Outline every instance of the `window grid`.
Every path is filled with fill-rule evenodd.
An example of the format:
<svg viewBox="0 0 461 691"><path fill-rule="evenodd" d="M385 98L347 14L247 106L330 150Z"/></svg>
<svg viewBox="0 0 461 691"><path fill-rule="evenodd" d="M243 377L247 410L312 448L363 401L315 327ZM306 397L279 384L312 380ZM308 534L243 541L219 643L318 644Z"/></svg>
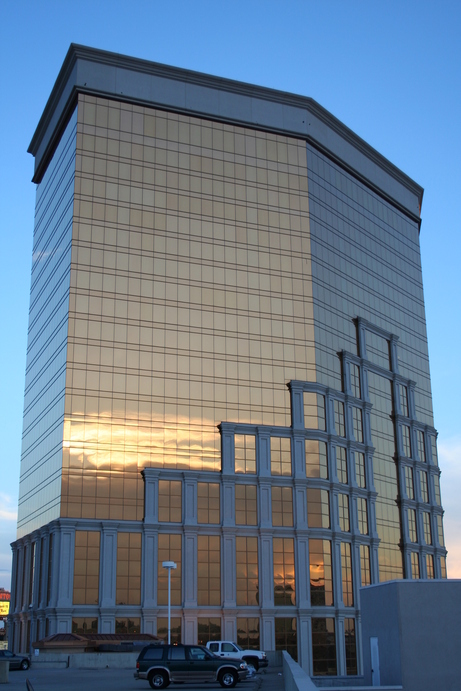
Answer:
<svg viewBox="0 0 461 691"><path fill-rule="evenodd" d="M217 641L221 640L221 619L217 617L215 618L202 618L198 617L197 622L198 639L197 644L205 646L208 641Z"/></svg>
<svg viewBox="0 0 461 691"><path fill-rule="evenodd" d="M414 509L413 509L407 509L408 523L409 538L412 543L417 543L418 539L417 538L416 512Z"/></svg>
<svg viewBox="0 0 461 691"><path fill-rule="evenodd" d="M137 605L141 604L141 539L142 537L140 533L125 533L119 532L117 538L117 556L116 579L116 605Z"/></svg>
<svg viewBox="0 0 461 691"><path fill-rule="evenodd" d="M347 458L347 452L346 448L339 446L336 447L337 471L338 481L343 484L348 484Z"/></svg>
<svg viewBox="0 0 461 691"><path fill-rule="evenodd" d="M362 488L366 488L366 479L365 462L365 458L364 454L359 452L355 452L355 462L356 476L356 480L358 487Z"/></svg>
<svg viewBox="0 0 461 691"><path fill-rule="evenodd" d="M333 577L332 566L331 543L329 540L309 539L310 586L311 606L330 606L334 604L333 589Z"/></svg>
<svg viewBox="0 0 461 691"><path fill-rule="evenodd" d="M354 406L352 409L353 419L353 429L354 437L357 442L363 443L363 431L362 414L362 410Z"/></svg>
<svg viewBox="0 0 461 691"><path fill-rule="evenodd" d="M444 546L444 539L443 528L442 517L441 515L437 515L437 527L438 541L440 546Z"/></svg>
<svg viewBox="0 0 461 691"><path fill-rule="evenodd" d="M339 493L338 496L339 523L341 531L346 532L350 532L349 504L349 496L345 494Z"/></svg>
<svg viewBox="0 0 461 691"><path fill-rule="evenodd" d="M360 555L361 577L361 585L366 586L371 584L370 559L369 545L360 545Z"/></svg>
<svg viewBox="0 0 461 691"><path fill-rule="evenodd" d="M420 477L420 484L421 498L424 503L428 503L429 501L428 486L427 473L424 471L420 471L419 475Z"/></svg>
<svg viewBox="0 0 461 691"><path fill-rule="evenodd" d="M368 524L367 503L367 499L360 497L357 500L358 521L359 531L362 535L368 535Z"/></svg>
<svg viewBox="0 0 461 691"><path fill-rule="evenodd" d="M235 486L235 521L237 525L257 525L257 485L237 484Z"/></svg>
<svg viewBox="0 0 461 691"><path fill-rule="evenodd" d="M278 476L291 476L292 472L291 461L291 442L290 438L276 437L271 437L271 475Z"/></svg>
<svg viewBox="0 0 461 691"><path fill-rule="evenodd" d="M431 521L431 517L429 512L424 511L422 515L423 515L423 522L424 540L427 545L432 545L432 538Z"/></svg>
<svg viewBox="0 0 461 691"><path fill-rule="evenodd" d="M260 646L260 622L259 617L239 618L237 620L237 644L244 649L250 649L259 650Z"/></svg>
<svg viewBox="0 0 461 691"><path fill-rule="evenodd" d="M158 489L158 518L159 522L169 522L180 523L182 519L182 482L170 480L159 480Z"/></svg>
<svg viewBox="0 0 461 691"><path fill-rule="evenodd" d="M357 667L357 653L356 644L355 621L353 618L345 618L344 622L345 638L346 660L346 675L357 675L358 672Z"/></svg>
<svg viewBox="0 0 461 691"><path fill-rule="evenodd" d="M327 490L316 488L307 488L307 501L308 523L309 528L317 528L330 529L330 524L329 490Z"/></svg>
<svg viewBox="0 0 461 691"><path fill-rule="evenodd" d="M337 673L336 650L335 629L335 620L332 618L320 618L314 617L312 620L312 650L313 672L314 676L325 676L330 675L335 676Z"/></svg>
<svg viewBox="0 0 461 691"><path fill-rule="evenodd" d="M411 458L411 452L410 431L410 427L407 425L401 425L402 435L402 447L403 455L408 458Z"/></svg>
<svg viewBox="0 0 461 691"><path fill-rule="evenodd" d="M272 522L273 526L280 526L289 527L293 526L293 506L292 487L286 487L272 486L271 490L272 506Z"/></svg>
<svg viewBox="0 0 461 691"><path fill-rule="evenodd" d="M408 396L407 387L401 384L399 385L400 397L400 404L401 414L406 417L408 417L409 413L408 404Z"/></svg>
<svg viewBox="0 0 461 691"><path fill-rule="evenodd" d="M326 443L322 441L312 440L305 440L306 475L308 478L313 477L324 479L328 479L328 470L327 447Z"/></svg>
<svg viewBox="0 0 461 691"><path fill-rule="evenodd" d="M343 602L345 606L354 606L353 588L352 571L351 546L349 543L343 542L341 544L341 557L342 579L342 584Z"/></svg>
<svg viewBox="0 0 461 691"><path fill-rule="evenodd" d="M273 557L274 579L274 606L296 605L295 590L294 551L294 540L291 538L273 538Z"/></svg>
<svg viewBox="0 0 461 691"><path fill-rule="evenodd" d="M426 462L425 444L424 439L424 432L420 430L417 430L418 453L420 461L425 462Z"/></svg>
<svg viewBox="0 0 461 691"><path fill-rule="evenodd" d="M100 533L96 531L86 531L76 530L75 535L74 570L73 599L73 604L98 604L99 598L99 576L100 554Z"/></svg>
<svg viewBox="0 0 461 691"><path fill-rule="evenodd" d="M234 438L235 458L235 473L256 474L256 458L255 435L240 435L236 434Z"/></svg>
<svg viewBox="0 0 461 691"><path fill-rule="evenodd" d="M420 577L419 556L419 554L415 552L411 552L410 554L411 558L411 575L412 579L419 579Z"/></svg>
<svg viewBox="0 0 461 691"><path fill-rule="evenodd" d="M255 537L236 537L236 570L237 606L257 606L259 603L259 579L258 556L258 539Z"/></svg>
<svg viewBox="0 0 461 691"><path fill-rule="evenodd" d="M355 398L361 398L360 370L359 366L351 362L350 368L351 388L352 393Z"/></svg>
<svg viewBox="0 0 461 691"><path fill-rule="evenodd" d="M441 506L441 502L440 483L439 476L434 474L433 479L434 493L435 501L438 506Z"/></svg>
<svg viewBox="0 0 461 691"><path fill-rule="evenodd" d="M404 466L405 484L405 489L408 499L414 500L415 496L414 493L413 470L410 466Z"/></svg>
<svg viewBox="0 0 461 691"><path fill-rule="evenodd" d="M344 403L336 399L334 401L334 406L335 428L336 434L341 437L345 437L345 426Z"/></svg>
<svg viewBox="0 0 461 691"><path fill-rule="evenodd" d="M430 579L434 579L435 576L434 571L434 560L433 555L429 554L426 554L426 568L427 578Z"/></svg>
<svg viewBox="0 0 461 691"><path fill-rule="evenodd" d="M157 603L162 606L168 604L168 575L167 570L162 567L163 561L174 561L178 567L171 571L171 605L180 605L182 601L182 589L181 585L182 561L181 557L182 551L182 542L181 535L175 534L167 534L159 533L158 538L158 562L157 585Z"/></svg>
<svg viewBox="0 0 461 691"><path fill-rule="evenodd" d="M213 536L199 535L197 539L197 603L199 606L208 605L219 606L221 603L221 568L220 570L221 559L220 536Z"/></svg>
<svg viewBox="0 0 461 691"><path fill-rule="evenodd" d="M220 486L218 483L198 482L197 485L197 520L199 524L220 524Z"/></svg>

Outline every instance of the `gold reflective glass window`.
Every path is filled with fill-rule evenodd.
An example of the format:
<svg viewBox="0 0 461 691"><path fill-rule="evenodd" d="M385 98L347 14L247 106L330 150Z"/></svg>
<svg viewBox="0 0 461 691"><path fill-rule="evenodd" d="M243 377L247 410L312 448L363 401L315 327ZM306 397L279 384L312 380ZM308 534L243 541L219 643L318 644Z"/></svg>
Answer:
<svg viewBox="0 0 461 691"><path fill-rule="evenodd" d="M401 384L399 386L400 400L400 404L401 414L406 417L408 417L409 412L408 405L408 398L407 387Z"/></svg>
<svg viewBox="0 0 461 691"><path fill-rule="evenodd" d="M116 618L115 623L115 634L140 634L140 618L134 617L132 618Z"/></svg>
<svg viewBox="0 0 461 691"><path fill-rule="evenodd" d="M446 559L445 557L440 557L440 561L441 577L442 578L446 579L447 578Z"/></svg>
<svg viewBox="0 0 461 691"><path fill-rule="evenodd" d="M271 488L272 508L272 522L273 526L293 526L293 508L292 487L284 487L274 486Z"/></svg>
<svg viewBox="0 0 461 691"><path fill-rule="evenodd" d="M345 606L354 606L353 588L352 571L351 546L349 543L341 542L341 557L342 579L342 584L343 602Z"/></svg>
<svg viewBox="0 0 461 691"><path fill-rule="evenodd" d="M98 619L93 617L76 617L72 619L72 633L77 635L96 634L98 633Z"/></svg>
<svg viewBox="0 0 461 691"><path fill-rule="evenodd" d="M402 437L402 451L404 456L411 458L411 450L410 431L410 427L406 425L401 425Z"/></svg>
<svg viewBox="0 0 461 691"><path fill-rule="evenodd" d="M370 553L368 545L360 545L360 556L361 578L361 585L363 586L370 585L371 581L370 562Z"/></svg>
<svg viewBox="0 0 461 691"><path fill-rule="evenodd" d="M429 501L428 487L427 474L425 471L420 471L419 475L420 479L421 498L424 503L428 503Z"/></svg>
<svg viewBox="0 0 461 691"><path fill-rule="evenodd" d="M292 472L291 465L291 438L271 437L271 474L277 476L291 476Z"/></svg>
<svg viewBox="0 0 461 691"><path fill-rule="evenodd" d="M170 617L170 639L172 644L176 645L181 643L181 617ZM168 617L157 617L157 636L161 639L167 644L168 638Z"/></svg>
<svg viewBox="0 0 461 691"><path fill-rule="evenodd" d="M293 660L297 661L297 621L296 617L275 617L274 623L275 627L275 650L285 650L291 656Z"/></svg>
<svg viewBox="0 0 461 691"><path fill-rule="evenodd" d="M257 606L259 603L259 580L258 557L258 539L255 537L236 537L236 564L237 606Z"/></svg>
<svg viewBox="0 0 461 691"><path fill-rule="evenodd" d="M255 437L254 435L240 435L236 434L234 438L235 448L235 472L237 473L256 474L256 460Z"/></svg>
<svg viewBox="0 0 461 691"><path fill-rule="evenodd" d="M314 676L337 675L335 623L334 618L322 618L312 617L312 658L313 672Z"/></svg>
<svg viewBox="0 0 461 691"><path fill-rule="evenodd" d="M330 606L334 604L333 595L333 583L332 566L331 543L329 540L309 539L310 586L311 606Z"/></svg>
<svg viewBox="0 0 461 691"><path fill-rule="evenodd" d="M434 491L435 501L438 506L441 506L441 502L440 483L439 476L437 475L433 475L433 481Z"/></svg>
<svg viewBox="0 0 461 691"><path fill-rule="evenodd" d="M197 482L197 519L199 524L220 524L220 485L217 483L205 483Z"/></svg>
<svg viewBox="0 0 461 691"><path fill-rule="evenodd" d="M417 434L418 450L419 459L423 462L426 462L425 441L424 443L424 432L420 430L417 430Z"/></svg>
<svg viewBox="0 0 461 691"><path fill-rule="evenodd" d="M344 618L345 641L346 661L346 675L357 675L358 672L357 667L357 656L356 637L355 620L351 618Z"/></svg>
<svg viewBox="0 0 461 691"><path fill-rule="evenodd" d="M358 487L362 488L366 488L366 482L365 459L365 455L359 452L355 452L355 460L356 480Z"/></svg>
<svg viewBox="0 0 461 691"><path fill-rule="evenodd" d="M235 484L235 521L237 525L257 525L257 486L253 485Z"/></svg>
<svg viewBox="0 0 461 691"><path fill-rule="evenodd" d="M414 499L414 492L413 471L410 466L404 466L405 484L405 490L408 498L412 500Z"/></svg>
<svg viewBox="0 0 461 691"><path fill-rule="evenodd" d="M418 541L417 536L416 512L414 509L413 509L407 509L408 523L409 538L411 542L415 543Z"/></svg>
<svg viewBox="0 0 461 691"><path fill-rule="evenodd" d="M74 604L98 604L99 600L99 578L100 556L100 533L95 531L86 531L76 530L75 535L74 570L73 601Z"/></svg>
<svg viewBox="0 0 461 691"><path fill-rule="evenodd" d="M327 490L316 488L307 488L307 500L308 526L311 528L330 528L329 490Z"/></svg>
<svg viewBox="0 0 461 691"><path fill-rule="evenodd" d="M208 641L217 641L221 640L221 619L217 617L212 618L197 618L198 641L198 645L205 646Z"/></svg>
<svg viewBox="0 0 461 691"><path fill-rule="evenodd" d="M325 399L325 397L321 394L313 392L304 392L303 403L304 401L304 425L306 429L318 429L324 431L326 430Z"/></svg>
<svg viewBox="0 0 461 691"><path fill-rule="evenodd" d="M197 584L197 603L199 606L204 605L210 605L219 606L221 603L221 570L220 568L221 560L220 537L199 535L197 541L197 567L198 571Z"/></svg>
<svg viewBox="0 0 461 691"><path fill-rule="evenodd" d="M249 649L260 650L260 622L259 617L239 618L237 620L237 643L241 648L246 650Z"/></svg>
<svg viewBox="0 0 461 691"><path fill-rule="evenodd" d="M341 493L338 496L339 523L341 531L346 532L350 532L349 504L349 496Z"/></svg>
<svg viewBox="0 0 461 691"><path fill-rule="evenodd" d="M419 555L415 552L411 552L410 554L411 564L411 575L412 579L419 579L420 577Z"/></svg>
<svg viewBox="0 0 461 691"><path fill-rule="evenodd" d="M291 605L295 606L296 602L295 589L294 545L293 538L273 538L273 545L274 595L274 606L280 606Z"/></svg>
<svg viewBox="0 0 461 691"><path fill-rule="evenodd" d="M360 370L359 366L353 363L351 363L350 367L350 371L351 389L353 396L357 398L361 398Z"/></svg>
<svg viewBox="0 0 461 691"><path fill-rule="evenodd" d="M327 447L326 442L314 440L305 440L306 476L327 479L328 477Z"/></svg>
<svg viewBox="0 0 461 691"><path fill-rule="evenodd" d="M168 605L168 570L161 566L164 561L175 561L177 568L171 570L171 605L180 605L182 601L182 587L181 540L181 535L175 534L166 534L158 533L158 562L157 585L157 601L159 605Z"/></svg>
<svg viewBox="0 0 461 691"><path fill-rule="evenodd" d="M424 540L427 545L431 545L432 543L431 517L429 512L424 511L422 515L423 516L423 520Z"/></svg>
<svg viewBox="0 0 461 691"><path fill-rule="evenodd" d="M182 519L182 481L159 480L158 487L158 517L159 522L171 522L180 523Z"/></svg>
<svg viewBox="0 0 461 691"><path fill-rule="evenodd" d="M336 434L341 437L345 437L345 425L344 402L334 399L334 406L335 428Z"/></svg>
<svg viewBox="0 0 461 691"><path fill-rule="evenodd" d="M347 452L346 448L342 447L336 447L337 473L338 481L343 484L348 484L347 458Z"/></svg>
<svg viewBox="0 0 461 691"><path fill-rule="evenodd" d="M363 443L363 431L362 414L362 410L354 406L352 407L353 427L354 436L357 442Z"/></svg>
<svg viewBox="0 0 461 691"><path fill-rule="evenodd" d="M119 532L117 536L117 556L116 579L116 605L137 605L141 604L141 533L127 533Z"/></svg>
<svg viewBox="0 0 461 691"><path fill-rule="evenodd" d="M444 539L443 526L442 517L441 515L437 515L437 527L438 541L440 546L444 546Z"/></svg>
<svg viewBox="0 0 461 691"><path fill-rule="evenodd" d="M434 560L433 555L427 553L426 558L426 570L427 578L430 579L434 579L435 576L434 571Z"/></svg>
<svg viewBox="0 0 461 691"><path fill-rule="evenodd" d="M367 503L367 499L360 497L358 497L357 500L358 524L360 533L363 535L368 535L368 526Z"/></svg>

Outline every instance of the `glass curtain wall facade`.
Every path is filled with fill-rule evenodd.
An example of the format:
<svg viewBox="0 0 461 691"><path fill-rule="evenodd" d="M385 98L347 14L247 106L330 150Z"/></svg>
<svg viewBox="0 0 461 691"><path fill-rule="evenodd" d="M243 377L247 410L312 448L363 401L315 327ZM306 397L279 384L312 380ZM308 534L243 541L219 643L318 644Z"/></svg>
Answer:
<svg viewBox="0 0 461 691"><path fill-rule="evenodd" d="M123 99L110 87L80 85L76 100L68 103L67 125L57 132L38 127L35 143L37 196L17 542L13 544L12 646L19 651L33 641L57 631L166 634L167 576L161 561L174 560L179 568L172 572L172 631L174 640L193 643L224 637L250 647L288 650L311 675L354 675L361 673L360 586L394 578L443 577L446 573L435 431L433 427L419 248L419 220L392 181L394 198L325 150L277 115L288 96L219 80L219 93L230 99L216 116L214 101L191 107L173 105L174 96L130 97L143 73L169 80L171 69L73 46L66 60L122 61L133 76ZM218 94L213 78L187 73L190 89L207 85ZM260 99L258 124L251 121L245 98ZM398 171L392 174L402 188L418 189ZM317 113L309 99L291 97ZM185 71L177 71L175 83L186 81Z"/></svg>

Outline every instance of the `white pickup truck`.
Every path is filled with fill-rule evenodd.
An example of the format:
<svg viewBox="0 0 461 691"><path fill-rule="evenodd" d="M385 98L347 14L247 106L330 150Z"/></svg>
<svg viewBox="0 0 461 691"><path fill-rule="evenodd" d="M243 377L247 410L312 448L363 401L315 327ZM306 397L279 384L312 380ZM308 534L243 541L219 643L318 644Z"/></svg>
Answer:
<svg viewBox="0 0 461 691"><path fill-rule="evenodd" d="M238 658L244 660L249 664L253 665L256 670L262 667L265 667L269 664L265 652L257 650L243 650L237 643L230 641L209 641L205 644L207 648L216 655L221 657Z"/></svg>

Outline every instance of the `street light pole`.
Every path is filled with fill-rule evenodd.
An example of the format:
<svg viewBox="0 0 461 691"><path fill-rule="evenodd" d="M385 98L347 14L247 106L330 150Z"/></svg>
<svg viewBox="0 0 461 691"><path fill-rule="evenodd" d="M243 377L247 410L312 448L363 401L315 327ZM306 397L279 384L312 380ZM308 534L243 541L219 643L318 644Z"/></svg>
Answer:
<svg viewBox="0 0 461 691"><path fill-rule="evenodd" d="M171 642L171 570L177 568L177 564L173 561L162 561L162 567L168 570L168 644L172 643Z"/></svg>

